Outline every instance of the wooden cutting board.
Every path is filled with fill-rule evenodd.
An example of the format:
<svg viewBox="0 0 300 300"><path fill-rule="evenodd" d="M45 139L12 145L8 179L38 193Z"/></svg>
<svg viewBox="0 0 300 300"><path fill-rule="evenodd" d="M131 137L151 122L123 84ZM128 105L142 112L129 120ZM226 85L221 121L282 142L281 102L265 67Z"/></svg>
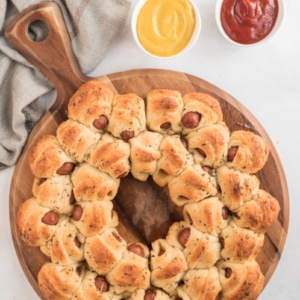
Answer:
<svg viewBox="0 0 300 300"><path fill-rule="evenodd" d="M28 152L33 142L43 135L48 134L55 134L58 125L67 118L67 106L69 98L83 83L91 79L81 72L74 56L67 31L59 9L54 2L42 4L29 8L16 17L6 32L7 37L20 51L25 56L47 76L55 86L57 90L57 99L55 103L39 122L30 135L15 169L10 190L10 215L11 229L14 245L21 265L29 281L39 296L44 300L37 283L37 275L41 267L48 259L37 248L32 248L23 243L18 235L16 225L16 215L21 204L32 195L33 176L28 165ZM122 72L96 78L111 87L116 93L135 93L145 99L146 95L150 90L160 88L175 89L184 94L190 92L205 92L217 98L221 105L225 121L231 131L238 130L250 130L260 135L267 140L270 146L270 156L266 165L257 175L261 183L261 187L279 200L281 211L276 222L266 235L264 246L258 258L262 271L266 277L265 284L269 281L279 261L286 239L289 220L289 202L287 186L284 171L274 145L263 128L251 113L239 102L222 90L199 78L183 73L165 70L142 69ZM160 188L150 179L146 182L139 182L130 175L121 181L118 194L114 202L114 206L119 215L120 223L118 229L120 233L128 242L139 241L149 244L156 239L165 236L170 225L175 221L180 220L182 211L173 204L169 198L168 187ZM35 20L41 20L49 26L49 35L44 41L38 42L31 41L27 34L29 25Z"/></svg>

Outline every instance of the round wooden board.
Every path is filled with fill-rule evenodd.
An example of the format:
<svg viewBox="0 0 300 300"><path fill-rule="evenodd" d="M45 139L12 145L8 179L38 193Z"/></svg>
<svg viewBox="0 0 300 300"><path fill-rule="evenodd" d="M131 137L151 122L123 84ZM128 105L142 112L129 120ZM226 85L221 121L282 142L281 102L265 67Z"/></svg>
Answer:
<svg viewBox="0 0 300 300"><path fill-rule="evenodd" d="M46 134L55 134L59 124L67 118L67 101L80 85L90 79L79 71L58 7L52 2L38 5L25 11L13 21L6 33L8 38L27 58L44 72L56 87L58 94L56 102L40 121L31 134L14 171L10 193L10 217L12 237L18 258L26 276L41 299L44 299L39 289L37 281L37 275L41 267L47 260L38 248L29 247L19 237L16 225L16 215L21 204L32 195L33 176L28 165L28 151L35 140ZM118 94L135 93L145 99L146 95L150 90L159 88L174 89L184 94L190 92L205 92L218 99L222 108L224 119L231 131L238 130L250 130L260 135L267 140L270 146L270 156L264 168L256 174L261 183L260 188L265 190L278 199L281 209L278 219L272 228L266 234L264 247L257 259L265 276L265 285L268 283L278 263L285 244L289 220L289 202L287 186L284 171L274 145L263 128L251 113L235 99L220 89L205 81L193 76L178 72L164 70L143 69L122 72L96 78L107 84ZM169 198L168 187L160 188L150 179L145 182L139 182L130 175L121 180L118 194L114 201L114 208L118 212L120 224L117 228L122 236L129 242L138 241L149 244L156 239L165 236L169 227L173 222L181 219L181 209L176 208ZM36 43L30 41L24 32L24 28L33 20L44 20L50 26L50 35L44 42Z"/></svg>

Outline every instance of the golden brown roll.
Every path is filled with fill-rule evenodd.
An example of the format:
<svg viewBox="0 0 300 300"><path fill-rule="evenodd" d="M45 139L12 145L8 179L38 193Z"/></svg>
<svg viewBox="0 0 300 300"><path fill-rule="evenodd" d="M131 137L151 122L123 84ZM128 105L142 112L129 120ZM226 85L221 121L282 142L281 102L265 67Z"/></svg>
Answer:
<svg viewBox="0 0 300 300"><path fill-rule="evenodd" d="M186 259L189 269L209 268L213 266L220 258L221 245L218 238L208 234L200 232L187 222L182 221L173 223L170 227L166 239L167 243L171 246L180 249L183 253Z"/></svg>
<svg viewBox="0 0 300 300"><path fill-rule="evenodd" d="M181 94L177 91L173 90L161 89L156 89L158 90L153 90L148 93L147 98L146 114L148 127L153 131L158 132L164 134L171 134L181 131L181 116L183 105Z"/></svg>
<svg viewBox="0 0 300 300"><path fill-rule="evenodd" d="M109 286L105 278L101 276L94 272L88 271L85 275L83 279L82 283L78 290L74 293L71 299L72 300L117 300L122 299L122 295L116 295L114 292L114 288L111 286Z"/></svg>
<svg viewBox="0 0 300 300"><path fill-rule="evenodd" d="M32 173L37 177L41 178L45 178L57 175L66 175L72 172L74 167L75 161L66 154L62 149L57 141L56 137L50 135L46 135L36 141L32 146L29 152L29 163Z"/></svg>
<svg viewBox="0 0 300 300"><path fill-rule="evenodd" d="M120 182L120 180L112 177L109 175L94 168L88 164L84 163L77 166L72 174L71 179L74 187L73 189L75 197L78 202L85 201L102 201L106 200L108 201L113 199L117 193Z"/></svg>
<svg viewBox="0 0 300 300"><path fill-rule="evenodd" d="M86 161L91 151L96 145L99 141L101 137L100 133L95 133L85 126L75 121L71 120L68 120L62 123L61 123L57 130L57 140L63 149L70 157L79 162Z"/></svg>
<svg viewBox="0 0 300 300"><path fill-rule="evenodd" d="M95 202L83 202L74 206L71 220L83 235L87 237L97 234L99 234L110 228L116 227L118 224L118 216L116 212L111 209L113 209L113 205L111 201L99 201Z"/></svg>
<svg viewBox="0 0 300 300"><path fill-rule="evenodd" d="M175 177L170 181L168 185L171 199L176 205L181 206L187 203L194 202L198 202L203 199L209 196L213 196L218 193L216 179L212 175L214 170L203 167L199 164L194 164L183 171L179 176Z"/></svg>
<svg viewBox="0 0 300 300"><path fill-rule="evenodd" d="M118 232L115 228L110 228L105 231L101 234L92 236L87 238L84 247L84 256L92 271L94 271L101 275L104 275L108 273L122 257L123 254L126 249L126 241L122 239L122 238Z"/></svg>
<svg viewBox="0 0 300 300"><path fill-rule="evenodd" d="M59 176L51 177L46 179L36 178L34 179L32 191L34 196L36 197L36 201L42 206L49 208L56 211L60 214L69 214L73 211L74 196L72 193L72 185L69 174L64 176Z"/></svg>
<svg viewBox="0 0 300 300"><path fill-rule="evenodd" d="M267 143L264 139L257 135L249 131L236 131L231 134L230 141L228 147L229 148L228 152L227 161L226 165L230 168L233 168L243 172L251 173L255 173L264 167L269 155L269 147Z"/></svg>
<svg viewBox="0 0 300 300"><path fill-rule="evenodd" d="M17 217L17 226L19 234L24 242L30 246L36 247L41 246L51 239L54 234L58 220L58 214L54 211L39 205L34 198L30 198L22 204L18 212Z"/></svg>
<svg viewBox="0 0 300 300"><path fill-rule="evenodd" d="M167 135L163 139L160 146L161 156L157 163L157 167L156 171L153 176L154 181L161 187L169 183L172 178L179 175L182 171L193 164L193 160L192 156L188 152L181 140L179 135L175 135L171 136Z"/></svg>
<svg viewBox="0 0 300 300"><path fill-rule="evenodd" d="M161 134L148 131L146 131L139 134L139 136L131 139L129 141L131 149L130 148L131 171L133 177L137 179L142 181L146 181L149 175L153 175L156 170L158 160L161 156L159 149L159 147L163 137Z"/></svg>
<svg viewBox="0 0 300 300"><path fill-rule="evenodd" d="M184 276L183 280L184 284L179 286L178 291L178 297L184 300L214 300L219 299L218 296L222 290L221 285L219 281L219 276L217 267L212 267L208 269L189 270Z"/></svg>
<svg viewBox="0 0 300 300"><path fill-rule="evenodd" d="M223 248L221 252L221 257L225 260L233 262L239 262L247 260L250 261L255 260L263 246L264 242L264 234L257 234L251 230L246 229L236 226L232 220L227 227L221 232L220 237Z"/></svg>
<svg viewBox="0 0 300 300"><path fill-rule="evenodd" d="M106 127L111 114L112 107L113 93L109 87L102 83L96 80L92 80L82 85L77 91L71 98L69 102L68 109L68 118L77 121L85 125L91 129L95 131L103 131Z"/></svg>
<svg viewBox="0 0 300 300"><path fill-rule="evenodd" d="M130 169L129 160L130 152L130 148L129 144L121 140L112 137L108 134L103 134L102 138L95 148L90 154L88 161L88 163L115 178L121 178L125 176L129 173Z"/></svg>
<svg viewBox="0 0 300 300"><path fill-rule="evenodd" d="M207 166L211 167L216 168L226 163L227 154L228 150L228 145L230 137L230 133L228 128L225 123L222 123L201 128L200 128L189 133L186 138L188 143L188 147L189 151L193 154L195 162Z"/></svg>
<svg viewBox="0 0 300 300"><path fill-rule="evenodd" d="M241 206L233 212L233 219L236 224L241 227L248 228L254 231L258 234L262 233L263 234L267 232L272 225L276 222L278 215L280 211L280 206L277 200L269 194L263 190L259 190L257 196L254 200L247 202Z"/></svg>
<svg viewBox="0 0 300 300"><path fill-rule="evenodd" d="M188 222L194 226L198 230L204 233L208 233L214 236L218 236L222 229L226 227L230 218L230 213L228 209L223 204L218 197L211 197L201 201L197 203L190 203L185 205L183 212L184 220Z"/></svg>
<svg viewBox="0 0 300 300"><path fill-rule="evenodd" d="M226 206L231 210L234 210L248 201L252 200L258 192L260 182L259 181L256 176L247 174L230 168L223 166L217 169L217 180L221 190L222 194L221 199L222 203Z"/></svg>
<svg viewBox="0 0 300 300"><path fill-rule="evenodd" d="M151 283L155 286L161 288L171 295L173 295L175 292L180 280L183 278L184 274L188 267L186 260L182 251L177 248L172 247L165 241L167 240L159 239L152 243L150 267L152 272L151 275Z"/></svg>
<svg viewBox="0 0 300 300"><path fill-rule="evenodd" d="M125 293L125 299L132 300L171 300L171 299L168 294L167 294L159 289L151 287L150 288L146 290L140 289L138 289L132 293L127 295Z"/></svg>
<svg viewBox="0 0 300 300"><path fill-rule="evenodd" d="M183 96L183 102L184 105L182 115L183 134L186 134L190 132L199 128L214 124L217 124L221 122L223 118L222 111L219 103L216 99L211 96L207 94L201 93L189 93Z"/></svg>
<svg viewBox="0 0 300 300"><path fill-rule="evenodd" d="M129 292L131 293L140 288L143 289L148 289L150 285L150 272L148 268L148 264L147 253L142 257L134 253L129 251L125 251L122 258L113 268L106 276L107 281L114 286L115 291L117 294L121 294L125 292Z"/></svg>
<svg viewBox="0 0 300 300"><path fill-rule="evenodd" d="M127 94L123 95L116 95L113 99L113 108L112 112L107 129L113 135L118 138L125 140L129 140L134 137L138 136L140 132L144 131L146 129L145 108L145 104L143 99L139 97L135 94Z"/></svg>
<svg viewBox="0 0 300 300"><path fill-rule="evenodd" d="M46 299L57 300L69 300L74 292L79 288L83 279L85 273L85 269L83 263L78 263L67 266L62 266L57 264L51 263L45 263L41 269L38 275L38 282L40 289L42 293Z"/></svg>
<svg viewBox="0 0 300 300"><path fill-rule="evenodd" d="M220 283L222 287L221 300L238 300L242 299L249 300L253 300L257 299L261 292L263 287L264 281L264 277L261 271L259 266L256 261L247 261L243 263L235 263L223 261L219 261L217 266L219 273L219 277Z"/></svg>

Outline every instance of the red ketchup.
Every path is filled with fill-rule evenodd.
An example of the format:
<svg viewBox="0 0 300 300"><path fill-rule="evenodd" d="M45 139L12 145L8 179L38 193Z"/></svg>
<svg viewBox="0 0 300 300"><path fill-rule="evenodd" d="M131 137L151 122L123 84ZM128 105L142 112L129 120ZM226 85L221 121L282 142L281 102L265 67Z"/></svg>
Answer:
<svg viewBox="0 0 300 300"><path fill-rule="evenodd" d="M272 30L276 22L278 14L278 4L277 0L224 0L221 10L221 23L227 35L235 42L243 44L252 44L260 41L266 37Z"/></svg>

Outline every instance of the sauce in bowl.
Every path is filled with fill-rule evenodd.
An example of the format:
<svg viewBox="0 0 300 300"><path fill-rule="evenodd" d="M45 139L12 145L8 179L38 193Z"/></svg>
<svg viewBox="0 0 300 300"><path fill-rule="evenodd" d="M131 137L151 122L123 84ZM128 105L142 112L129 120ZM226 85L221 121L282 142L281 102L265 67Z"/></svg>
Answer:
<svg viewBox="0 0 300 300"><path fill-rule="evenodd" d="M272 30L276 22L278 14L278 4L277 0L224 0L221 9L221 22L224 30L229 37L235 42L243 44L251 44L259 42L267 36Z"/></svg>

